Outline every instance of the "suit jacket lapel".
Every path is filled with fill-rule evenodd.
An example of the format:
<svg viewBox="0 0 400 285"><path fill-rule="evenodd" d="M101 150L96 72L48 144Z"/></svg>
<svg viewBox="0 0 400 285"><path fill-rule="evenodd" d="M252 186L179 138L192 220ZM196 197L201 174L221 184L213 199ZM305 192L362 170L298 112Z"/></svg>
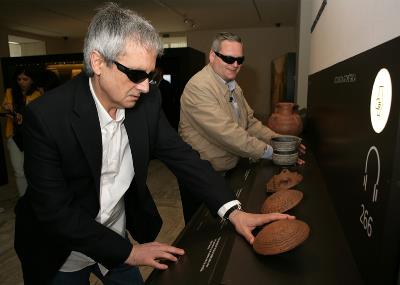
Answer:
<svg viewBox="0 0 400 285"><path fill-rule="evenodd" d="M125 118L124 124L126 129L129 140L132 156L135 173L135 178L138 182L137 185L144 185L146 181L142 181L146 176L147 165L149 158L149 137L144 104L140 104L143 102L138 102L136 107L135 105L132 109L126 109Z"/></svg>
<svg viewBox="0 0 400 285"><path fill-rule="evenodd" d="M89 88L88 77L82 77L77 87L75 94L75 102L71 118L71 124L73 128L90 167L98 194L99 194L102 159L102 139L100 125L96 107Z"/></svg>

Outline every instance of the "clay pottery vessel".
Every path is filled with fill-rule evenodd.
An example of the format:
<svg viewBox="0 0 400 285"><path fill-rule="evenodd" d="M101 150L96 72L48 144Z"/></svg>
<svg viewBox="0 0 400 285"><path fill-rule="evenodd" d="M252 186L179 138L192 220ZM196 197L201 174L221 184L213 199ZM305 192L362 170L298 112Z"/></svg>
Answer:
<svg viewBox="0 0 400 285"><path fill-rule="evenodd" d="M272 213L283 213L295 207L301 201L303 197L303 192L296 190L289 189L280 191L274 193L265 200L261 208L261 213L265 214Z"/></svg>
<svg viewBox="0 0 400 285"><path fill-rule="evenodd" d="M253 249L259 254L264 255L274 255L289 251L293 249L305 241L308 237L310 233L310 229L308 225L304 222L296 219L297 220L279 220L271 223L266 226L259 232L255 238L253 245Z"/></svg>
<svg viewBox="0 0 400 285"><path fill-rule="evenodd" d="M298 160L298 152L297 150L289 151L275 151L274 149L272 156L272 160L275 165L284 166L288 166L296 164Z"/></svg>
<svg viewBox="0 0 400 285"><path fill-rule="evenodd" d="M271 139L270 144L272 147L274 151L292 151L297 150L302 140L300 137L288 135L283 135L281 136L275 137Z"/></svg>
<svg viewBox="0 0 400 285"><path fill-rule="evenodd" d="M267 192L276 192L283 189L288 189L293 187L300 183L302 181L303 177L302 175L296 172L292 172L287 169L283 169L279 174L275 175L267 182L266 187Z"/></svg>
<svg viewBox="0 0 400 285"><path fill-rule="evenodd" d="M301 118L298 112L298 105L288 102L278 102L275 106L274 111L268 119L267 126L274 131L280 134L285 135L291 135L298 136L302 132L303 126Z"/></svg>

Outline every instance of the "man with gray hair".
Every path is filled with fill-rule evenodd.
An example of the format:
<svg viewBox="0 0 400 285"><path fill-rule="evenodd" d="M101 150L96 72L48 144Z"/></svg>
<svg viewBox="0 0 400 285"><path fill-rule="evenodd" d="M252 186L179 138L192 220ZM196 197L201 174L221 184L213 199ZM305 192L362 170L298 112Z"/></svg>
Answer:
<svg viewBox="0 0 400 285"><path fill-rule="evenodd" d="M201 160L196 152L183 142L167 122L161 108L160 92L151 84L157 56L162 53L162 44L156 31L146 20L131 11L109 2L98 11L91 22L85 40L84 51L85 73L46 94L26 108L24 129L25 155L25 170L28 182L27 194L18 201L16 208L15 249L21 261L25 284L69 284L73 285L88 284L89 276L92 272L101 279L104 284L144 284L137 266L146 265L162 270L168 267L158 260L178 261L176 256L183 255L185 250L153 241L159 232L162 222L146 184L148 168L150 158L155 157L163 161L182 182L204 201L213 214L229 219L240 233L252 244L254 238L251 232L255 227L279 219L293 219L288 215L277 214L263 215L249 214L229 206L234 197L225 184L223 179L214 172L208 162ZM131 245L127 232L139 243Z"/></svg>

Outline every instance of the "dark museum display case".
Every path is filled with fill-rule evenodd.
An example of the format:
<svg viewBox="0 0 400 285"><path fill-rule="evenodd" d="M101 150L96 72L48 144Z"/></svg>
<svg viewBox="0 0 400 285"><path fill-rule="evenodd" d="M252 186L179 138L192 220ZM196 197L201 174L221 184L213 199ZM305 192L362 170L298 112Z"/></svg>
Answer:
<svg viewBox="0 0 400 285"><path fill-rule="evenodd" d="M292 250L278 255L264 256L256 254L252 247L243 238L237 234L230 223L217 218L212 217L206 208L201 208L176 240L174 245L185 249L186 254L175 263L168 263L169 269L165 271L154 270L145 283L151 285L224 284L228 285L259 284L275 284L288 285L297 284L312 285L363 284L359 273L334 210L323 179L312 153L308 152L305 158L307 162L305 166L297 169L304 177L303 181L294 188L303 192L304 196L302 201L294 208L288 212L308 224L311 230L310 236L303 244ZM250 164L244 161L233 172L228 175L227 180L246 211L255 213L259 213L262 205L268 195L266 191L266 182L281 170L269 161L262 161Z"/></svg>
<svg viewBox="0 0 400 285"><path fill-rule="evenodd" d="M204 67L205 63L205 54L195 49L188 47L184 48L169 48L164 50L163 56L157 59L157 66L162 68L163 72L170 80L170 85L168 89L163 87L163 85L159 85L163 100L163 109L171 125L177 130L179 122L180 112L180 98L186 84L192 76Z"/></svg>
<svg viewBox="0 0 400 285"><path fill-rule="evenodd" d="M314 74L309 77L308 118L313 149L328 187L329 192L358 268L366 284L398 284L400 233L400 129L399 119L400 111L400 58L398 54L400 47L400 37L387 42Z"/></svg>
<svg viewBox="0 0 400 285"><path fill-rule="evenodd" d="M296 64L296 53L291 52L283 55L272 60L271 65L271 106L274 107L277 102L295 102L295 86Z"/></svg>
<svg viewBox="0 0 400 285"><path fill-rule="evenodd" d="M1 64L3 75L3 80L5 88L9 88L16 69L19 67L26 67L36 72L37 78L37 85L44 88L45 91L49 90L65 82L81 72L83 67L83 53L77 53L73 54L46 55L38 56L10 57L5 57L1 58Z"/></svg>

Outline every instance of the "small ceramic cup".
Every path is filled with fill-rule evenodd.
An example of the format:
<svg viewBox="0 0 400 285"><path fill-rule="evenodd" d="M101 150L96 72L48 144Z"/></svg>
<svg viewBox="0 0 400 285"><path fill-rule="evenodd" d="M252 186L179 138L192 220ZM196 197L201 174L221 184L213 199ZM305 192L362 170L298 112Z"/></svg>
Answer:
<svg viewBox="0 0 400 285"><path fill-rule="evenodd" d="M271 139L271 145L274 151L284 152L287 151L293 151L297 150L300 144L302 139L300 137L288 135L283 135L281 136L275 137Z"/></svg>
<svg viewBox="0 0 400 285"><path fill-rule="evenodd" d="M276 151L275 149L272 155L272 160L274 164L281 166L287 166L296 164L296 163L298 159L298 150L296 149L297 150L287 151Z"/></svg>

